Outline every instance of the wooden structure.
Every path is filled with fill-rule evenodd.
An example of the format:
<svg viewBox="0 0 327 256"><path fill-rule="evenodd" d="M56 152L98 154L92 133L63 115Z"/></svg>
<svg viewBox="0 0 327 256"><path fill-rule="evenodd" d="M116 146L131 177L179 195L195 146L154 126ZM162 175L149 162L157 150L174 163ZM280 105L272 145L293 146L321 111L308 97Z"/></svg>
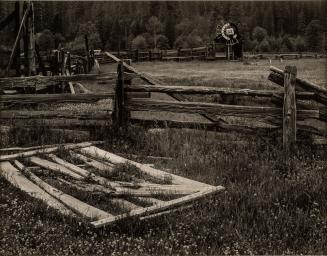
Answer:
<svg viewBox="0 0 327 256"><path fill-rule="evenodd" d="M44 77L40 76L15 78L6 78L0 79L0 90L21 90L21 87L32 92L41 92L45 87L52 88L58 83L66 82L71 84L69 93L42 94L6 95L0 99L3 104L59 102L92 102L106 98L113 98L113 113L105 111L78 113L78 112L23 110L2 110L0 120L9 120L29 125L32 121L45 125L64 127L90 127L113 124L116 128L126 127L130 124L140 124L146 127L166 127L204 129L220 132L235 132L254 135L275 137L279 133L283 133L283 147L288 157L297 140L315 140L327 137L326 130L327 112L326 113L327 96L326 89L303 79L296 78L295 67L288 67L283 71L271 66L270 80L284 87L284 89L266 90L258 90L194 86L190 87L184 86L166 85L146 74L140 72L110 53L106 52L107 57L118 64L117 73L72 75L68 76L54 76ZM78 81L95 80L102 83L109 80L116 81L116 90L111 93L93 93L88 90ZM155 112L164 113L168 112L193 114L197 117L197 121L181 121L166 119L164 114L149 118L144 118L136 113ZM214 103L189 101L186 95L196 95L197 99L201 95L219 95L236 99L233 103L227 102ZM168 98L164 100L157 100L149 97L153 93L164 93ZM228 123L225 118L230 116L244 119L248 122L239 122ZM75 86L83 89L83 93L71 93ZM135 78L140 79L146 83L133 83ZM243 97L242 105L237 105L236 100ZM259 99L266 98L265 102ZM246 104L248 100L252 104Z"/></svg>
<svg viewBox="0 0 327 256"><path fill-rule="evenodd" d="M283 146L287 160L289 158L296 142L296 134L301 134L302 138L309 138L313 135L323 137L327 137L326 121L327 121L326 110L326 89L302 79L296 78L296 67L286 67L284 72L276 68L271 67L272 72L269 77L269 79L283 86L285 90L258 90L225 88L194 86L190 87L184 86L164 85L149 76L139 72L134 68L125 63L118 64L125 69L118 69L118 76L123 77L126 71L133 72L139 78L149 84L143 84L137 85L135 84L125 85L121 79L119 93L114 100L119 101L114 104L120 107L115 109L114 115L119 114L125 118L116 118L118 127L130 123L138 123L146 126L163 127L171 127L205 129L219 131L232 131L262 135L266 135L275 134L282 129ZM271 99L267 102L270 106L263 106L261 102L259 106L235 105L198 102L188 102L183 95L208 95L213 94L247 97L266 98ZM138 111L155 112L168 112L197 114L203 116L207 122L181 122L162 119L141 119L133 117L133 113ZM174 96L174 101L160 100L141 98L127 98L125 94L134 92L163 93ZM229 124L225 121L220 121L223 116L230 116L255 119L264 124L265 126ZM298 84L306 90L295 91L295 84ZM107 53L114 61L119 61L119 59L108 53ZM296 103L295 97L302 102ZM310 102L316 102L313 106ZM310 120L316 120L311 123Z"/></svg>
<svg viewBox="0 0 327 256"><path fill-rule="evenodd" d="M129 219L138 219L142 220L157 217L178 210L182 210L193 202L223 190L223 186L213 186L156 169L127 159L103 150L95 146L98 142L86 142L78 144L51 145L34 149L19 149L19 152L0 156L0 174L12 184L34 197L40 199L53 208L66 215L79 216L91 221L91 225L97 228L109 225ZM70 189L91 195L99 193L106 198L106 202L101 209L90 204L62 190L66 191ZM93 168L80 167L68 160L58 157L58 149L67 151L72 157L84 162ZM116 165L125 165L125 173L131 177L128 181L116 179ZM33 171L38 166L52 173L53 178L45 180ZM129 173L128 166L133 166L133 172ZM30 164L23 166L21 159ZM16 149L6 149L11 152Z"/></svg>

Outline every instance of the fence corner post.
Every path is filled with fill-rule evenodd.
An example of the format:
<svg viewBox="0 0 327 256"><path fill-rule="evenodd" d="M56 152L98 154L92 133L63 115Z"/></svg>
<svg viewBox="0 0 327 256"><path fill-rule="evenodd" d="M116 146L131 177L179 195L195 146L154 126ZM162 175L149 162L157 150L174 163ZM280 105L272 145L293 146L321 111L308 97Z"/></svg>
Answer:
<svg viewBox="0 0 327 256"><path fill-rule="evenodd" d="M125 97L124 86L124 69L123 62L119 61L117 69L117 73L118 77L117 78L115 94L114 107L113 115L112 116L115 129L117 129L121 127L126 127L127 123L128 114L126 111Z"/></svg>
<svg viewBox="0 0 327 256"><path fill-rule="evenodd" d="M296 103L295 90L297 70L296 66L286 66L284 73L284 91L283 114L283 145L284 161L287 167L289 165L289 161L291 156L294 151L296 140Z"/></svg>

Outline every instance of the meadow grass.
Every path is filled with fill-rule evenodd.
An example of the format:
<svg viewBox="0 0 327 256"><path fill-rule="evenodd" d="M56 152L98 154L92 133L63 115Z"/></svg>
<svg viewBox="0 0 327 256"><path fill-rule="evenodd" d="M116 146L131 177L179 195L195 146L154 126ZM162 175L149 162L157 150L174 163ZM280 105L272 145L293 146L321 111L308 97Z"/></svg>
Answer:
<svg viewBox="0 0 327 256"><path fill-rule="evenodd" d="M254 137L246 143L239 144L212 132L170 129L153 132L145 131L141 128L131 127L127 133L119 137L115 134L108 136L104 148L113 152L147 154L172 157L174 160L151 160L156 167L187 177L214 185L222 185L226 187L226 191L195 203L191 209L156 219L142 222L132 221L104 229L95 230L82 223L80 227L76 220L64 219L53 211L48 211L43 204L34 200L13 188L1 178L1 190L0 197L2 216L0 222L1 228L2 254L9 255L19 251L26 255L50 254L65 255L71 254L86 255L96 254L100 255L115 254L120 255L169 254L190 255L199 254L321 254L326 253L327 217L326 199L327 189L326 155L309 146L299 148L294 158L294 170L286 174L280 166L282 157L280 146L268 144ZM93 200L90 195L75 192L76 196L89 202ZM92 202L97 205L101 200Z"/></svg>

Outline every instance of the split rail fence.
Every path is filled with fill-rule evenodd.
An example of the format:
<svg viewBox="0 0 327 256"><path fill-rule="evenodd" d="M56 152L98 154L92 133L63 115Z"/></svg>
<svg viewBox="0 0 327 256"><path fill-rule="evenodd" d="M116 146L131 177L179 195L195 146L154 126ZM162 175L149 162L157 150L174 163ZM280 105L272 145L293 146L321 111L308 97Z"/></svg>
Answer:
<svg viewBox="0 0 327 256"><path fill-rule="evenodd" d="M221 132L234 132L264 136L275 136L282 132L283 144L286 153L293 148L297 140L297 136L320 143L324 142L327 135L326 123L327 119L327 89L297 77L296 67L287 66L284 71L271 66L271 72L268 79L284 88L272 90L261 90L192 86L186 86L166 85L146 74L140 72L110 53L106 52L107 57L118 64L117 73L95 74L85 74L65 76L43 76L4 78L0 79L0 90L15 90L19 92L22 88L34 92L41 92L46 87L52 87L58 83L65 83L69 93L0 95L0 103L4 104L39 103L46 103L93 102L107 98L113 99L113 112L108 111L84 112L49 110L1 110L0 120L11 120L17 123L29 124L40 123L44 125L65 127L82 126L91 127L112 124L116 127L125 127L131 124L140 124L146 127L165 127L203 129ZM158 118L142 119L134 117L132 113L139 112L167 112L195 114L201 117L203 121L175 121ZM208 95L218 95L244 98L245 105L238 105L189 101L188 95L196 95L196 97ZM93 93L86 89L80 82L86 80L95 80L99 81L116 80L116 87L113 93ZM170 96L172 100L159 100L150 98L151 93L164 93ZM248 122L238 122L228 123L223 117L245 118ZM140 79L147 84L133 84L136 78ZM80 88L83 93L74 93L76 86ZM255 100L259 98L266 99L259 103Z"/></svg>
<svg viewBox="0 0 327 256"><path fill-rule="evenodd" d="M134 62L147 61L181 61L196 60L194 59L201 60L211 60L215 59L215 53L212 47L206 46L201 47L191 48L182 48L175 50L139 50L137 49L124 51L114 52L111 53L121 59L129 59ZM105 52L103 52L94 57L98 60L100 64L112 62L112 59L107 56Z"/></svg>
<svg viewBox="0 0 327 256"><path fill-rule="evenodd" d="M297 71L295 66L286 66L284 71L273 67L268 79L285 88L274 90L263 90L241 89L194 86L184 86L164 85L147 75L140 73L134 68L107 52L109 57L118 62L118 76L115 100L115 106L113 114L113 119L117 126L126 126L130 123L138 123L145 126L164 127L183 127L221 131L232 131L264 135L274 135L282 130L283 146L287 157L294 147L299 134L318 143L324 143L327 135L327 113L326 109L327 89L303 79L297 78ZM187 95L212 95L214 94L244 97L266 98L269 106L264 106L261 101L260 106L246 105L234 105L188 101ZM205 117L209 122L202 123L198 122L182 122L167 120L146 120L133 118L132 113L135 111L168 112L195 114ZM159 100L148 98L136 98L126 97L127 93L165 93L173 97L175 101ZM266 126L258 125L230 124L223 120L223 116L247 118L266 124ZM124 76L132 74L148 83L139 85L130 83L124 84Z"/></svg>

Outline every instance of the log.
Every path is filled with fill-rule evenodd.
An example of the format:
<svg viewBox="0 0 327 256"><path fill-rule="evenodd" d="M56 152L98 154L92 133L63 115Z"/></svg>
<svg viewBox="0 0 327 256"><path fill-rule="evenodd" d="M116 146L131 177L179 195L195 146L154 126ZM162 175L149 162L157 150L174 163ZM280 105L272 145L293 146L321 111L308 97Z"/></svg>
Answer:
<svg viewBox="0 0 327 256"><path fill-rule="evenodd" d="M19 162L17 160L16 163L18 162L17 168L18 166L21 171L22 171L27 174L30 179L36 184L43 189L49 194L61 202L73 211L79 214L84 217L92 219L100 220L106 218L112 217L114 216L104 211L87 204L69 195L64 193L56 188L55 188L51 186L29 171L22 165L19 166Z"/></svg>
<svg viewBox="0 0 327 256"><path fill-rule="evenodd" d="M80 150L83 154L89 155L97 159L104 160L108 161L114 164L123 164L125 163L133 165L146 174L165 181L168 179L171 179L173 184L181 185L182 184L188 184L195 187L211 187L210 185L189 179L179 176L155 169L151 167L132 161L111 153L103 150L96 147L91 146L89 147L85 147Z"/></svg>
<svg viewBox="0 0 327 256"><path fill-rule="evenodd" d="M127 108L131 111L162 111L182 113L193 113L218 115L235 116L252 118L265 117L269 116L274 117L282 117L282 109L278 108L270 107L250 106L228 105L211 103L193 102L179 102L158 100L146 99L131 99ZM299 110L297 114L301 118L314 118L319 119L319 111L315 110Z"/></svg>
<svg viewBox="0 0 327 256"><path fill-rule="evenodd" d="M82 190L82 191L94 193L98 193L98 192L111 195L114 191L115 190L102 186L103 185L92 184L78 183L69 181L59 178L58 179L58 180L65 184L78 190Z"/></svg>
<svg viewBox="0 0 327 256"><path fill-rule="evenodd" d="M68 82L72 82L88 80L98 80L105 79L101 77L108 75L108 74L109 73L101 75L97 74L82 74L66 76L40 76L18 77L12 77L0 78L0 89L2 89L8 87L12 88L13 87L37 87L35 88L41 87L43 88L44 86L54 84L52 83Z"/></svg>
<svg viewBox="0 0 327 256"><path fill-rule="evenodd" d="M52 154L48 154L49 158L53 160L55 162L62 165L71 170L86 178L91 180L101 185L107 187L103 189L110 191L111 194L113 191L113 187L117 186L121 186L118 183L112 182L108 180L107 179L90 172L84 169L83 169L79 166L74 165ZM111 189L108 190L108 187L109 188Z"/></svg>
<svg viewBox="0 0 327 256"><path fill-rule="evenodd" d="M171 208L180 206L193 201L201 199L211 194L224 190L224 187L220 186L216 186L218 187L211 187L197 193L196 193L183 197L166 202L160 203L150 207L132 210L127 214L123 214L116 216L110 217L100 220L91 222L92 225L96 228L102 227L123 219L129 217L141 217L145 215L149 215L157 212L166 210Z"/></svg>
<svg viewBox="0 0 327 256"><path fill-rule="evenodd" d="M2 110L1 113L0 119L53 119L70 119L93 120L108 120L111 116L112 115L108 115L107 111L99 111L95 113L93 112L88 113L78 112L74 112L62 110L60 111L55 110L51 111L43 110Z"/></svg>
<svg viewBox="0 0 327 256"><path fill-rule="evenodd" d="M86 103L95 102L102 99L110 98L114 98L114 93L97 93L77 94L63 93L61 94L23 94L5 95L1 95L0 99L0 103L11 104L33 104L46 103L46 104L55 102L58 103L67 103L71 102L78 103Z"/></svg>
<svg viewBox="0 0 327 256"><path fill-rule="evenodd" d="M48 170L49 170L63 174L70 176L76 179L80 180L84 179L84 177L59 164L43 159L33 156L27 159L29 160L29 161L35 164Z"/></svg>
<svg viewBox="0 0 327 256"><path fill-rule="evenodd" d="M83 94L84 93L91 93L91 91L89 90L80 83L75 83L75 85L79 87Z"/></svg>
<svg viewBox="0 0 327 256"><path fill-rule="evenodd" d="M103 163L95 160L91 158L85 156L81 154L76 153L72 151L70 151L71 156L82 161L86 164L97 169L101 171L104 171L109 172L113 170L114 165L113 165L109 163Z"/></svg>
<svg viewBox="0 0 327 256"><path fill-rule="evenodd" d="M122 196L145 197L152 197L157 195L182 196L187 195L201 191L201 187L197 186L196 187L192 187L189 185L160 185L158 184L154 185L140 184L138 183L135 185L140 187L138 188L130 188L122 186L115 186L115 192L112 193L112 196Z"/></svg>
<svg viewBox="0 0 327 256"><path fill-rule="evenodd" d="M108 189L98 185L90 184L76 184L59 178L58 180L78 190L85 191L83 192L88 192L92 193L97 192L108 194L112 194L112 190ZM126 200L118 198L111 198L111 202L117 205L119 205L117 206L125 211L130 211L139 208L143 208Z"/></svg>
<svg viewBox="0 0 327 256"><path fill-rule="evenodd" d="M101 144L104 142L100 141L93 141L91 142L87 142L58 146L51 147L33 150L24 152L6 155L1 155L0 157L0 161L13 160L19 158L30 157L39 154L46 154L55 152L61 149L63 150L78 149L76 148L87 147L93 145Z"/></svg>
<svg viewBox="0 0 327 256"><path fill-rule="evenodd" d="M297 70L295 66L286 66L284 76L284 87L285 93L284 93L283 116L283 142L284 160L287 165L290 158L294 151L295 146L296 142L296 124L297 114L296 107L295 90L296 78Z"/></svg>
<svg viewBox="0 0 327 256"><path fill-rule="evenodd" d="M50 158L50 159L58 164L59 164L83 177L87 177L91 174L89 172L79 167L64 160L60 158L53 154L49 154L46 156Z"/></svg>
<svg viewBox="0 0 327 256"><path fill-rule="evenodd" d="M57 146L71 145L74 143L67 143L65 144L51 144L38 146L22 147L16 147L4 148L0 149L0 152L9 151L27 151L37 149L47 148ZM13 128L9 126L10 127L5 127L9 130L8 131ZM0 127L1 129L1 125Z"/></svg>
<svg viewBox="0 0 327 256"><path fill-rule="evenodd" d="M19 119L2 119L3 121L7 120L8 125L15 125L15 127L36 127L34 126L50 128L51 127L63 128L67 128L71 129L74 127L79 129L83 129L87 127L92 129L100 126L107 126L111 124L111 120L96 120L88 119L90 120L77 119L73 119L73 117L70 119L65 118L53 119L25 119L27 118ZM0 116L0 120L2 118L1 114Z"/></svg>
<svg viewBox="0 0 327 256"><path fill-rule="evenodd" d="M8 161L3 161L5 162L0 162L0 173L2 177L6 179L9 183L18 188L29 195L33 197L41 200L49 206L57 210L62 214L69 216L74 215L72 212L56 199L54 198L28 179L17 169Z"/></svg>
<svg viewBox="0 0 327 256"><path fill-rule="evenodd" d="M297 83L306 90L313 91L313 92L327 94L327 88L325 88L321 86L315 84L307 80L299 78L296 78L296 83ZM271 65L270 70L280 75L284 76L285 72L285 71L279 69Z"/></svg>
<svg viewBox="0 0 327 256"><path fill-rule="evenodd" d="M307 80L298 78L296 80L297 88L307 91L314 92L316 95L316 101L325 105L327 105L327 89L321 86L315 84ZM270 80L278 84L279 85L283 85L282 79L284 75L283 71L275 67L270 67L271 68L269 69L275 73L270 74L268 78Z"/></svg>
<svg viewBox="0 0 327 256"><path fill-rule="evenodd" d="M211 87L197 86L182 86L160 85L126 85L126 91L135 92L150 92L171 93L194 94L214 94L231 95L254 96L267 97L271 97L274 95L279 95L281 96L285 93L281 90L254 90L248 89L226 88ZM312 92L297 92L297 98L304 99L311 99L316 95Z"/></svg>

